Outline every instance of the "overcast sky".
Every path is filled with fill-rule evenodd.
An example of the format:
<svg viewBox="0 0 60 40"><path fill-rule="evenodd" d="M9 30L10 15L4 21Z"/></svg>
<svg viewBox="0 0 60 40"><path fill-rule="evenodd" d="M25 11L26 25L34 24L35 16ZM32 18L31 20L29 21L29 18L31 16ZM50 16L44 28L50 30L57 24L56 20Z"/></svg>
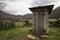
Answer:
<svg viewBox="0 0 60 40"><path fill-rule="evenodd" d="M35 6L39 6L51 4L55 4L54 8L58 7L59 5L60 7L60 0L5 0L6 4L6 8L5 6L4 11L8 12L12 14L19 15L23 15L29 13L31 13L31 11L27 8Z"/></svg>

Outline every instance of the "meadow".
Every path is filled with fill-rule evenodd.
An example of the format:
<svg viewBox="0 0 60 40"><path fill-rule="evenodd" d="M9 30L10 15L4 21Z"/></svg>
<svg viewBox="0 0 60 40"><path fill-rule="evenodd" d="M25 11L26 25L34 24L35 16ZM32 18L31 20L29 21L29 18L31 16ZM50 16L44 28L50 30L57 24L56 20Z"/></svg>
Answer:
<svg viewBox="0 0 60 40"><path fill-rule="evenodd" d="M31 27L25 26L24 27L24 22L18 22L17 21L16 26L15 28L1 29L0 30L0 40L27 40L26 36L29 34L33 33L32 32L31 29L32 31L32 25ZM47 35L50 37L46 38L41 39L43 40L60 40L60 27L56 27L52 26L54 27L50 27L50 33Z"/></svg>

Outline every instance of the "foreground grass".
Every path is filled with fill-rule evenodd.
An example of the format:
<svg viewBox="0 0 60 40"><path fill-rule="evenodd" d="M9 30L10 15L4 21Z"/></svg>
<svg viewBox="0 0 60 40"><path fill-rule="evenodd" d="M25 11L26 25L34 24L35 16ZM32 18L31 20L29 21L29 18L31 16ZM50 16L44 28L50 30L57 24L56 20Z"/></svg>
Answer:
<svg viewBox="0 0 60 40"><path fill-rule="evenodd" d="M60 27L51 27L50 30L49 37L44 39L45 40L60 40Z"/></svg>
<svg viewBox="0 0 60 40"><path fill-rule="evenodd" d="M32 27L27 27L23 26L23 23L19 24L18 22L17 25L15 28L6 29L2 30L0 30L0 40L25 40L25 37L29 34L31 34ZM56 27L50 27L50 31L49 36L48 38L44 38L41 40L60 40L60 28Z"/></svg>
<svg viewBox="0 0 60 40"><path fill-rule="evenodd" d="M24 27L20 25L19 27L19 24L16 28L8 29L0 30L0 40L20 40L24 39L27 35L31 33L31 32L28 31L31 30L31 27Z"/></svg>
<svg viewBox="0 0 60 40"><path fill-rule="evenodd" d="M29 30L32 28L26 27L19 27L21 28L16 28L8 30L0 31L0 40L21 40L26 37L26 35L30 34Z"/></svg>

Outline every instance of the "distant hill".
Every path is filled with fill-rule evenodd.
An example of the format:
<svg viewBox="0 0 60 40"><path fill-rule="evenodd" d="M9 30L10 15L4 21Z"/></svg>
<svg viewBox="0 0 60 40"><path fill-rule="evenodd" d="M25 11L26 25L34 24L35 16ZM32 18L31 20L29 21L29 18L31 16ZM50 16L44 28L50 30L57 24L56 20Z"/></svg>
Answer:
<svg viewBox="0 0 60 40"><path fill-rule="evenodd" d="M33 18L33 14L26 14L24 15L23 16L24 19L32 20Z"/></svg>
<svg viewBox="0 0 60 40"><path fill-rule="evenodd" d="M22 18L23 17L19 15L15 15L7 13L1 10L0 11L0 19L7 20L19 20L19 22Z"/></svg>
<svg viewBox="0 0 60 40"><path fill-rule="evenodd" d="M52 16L51 14L50 18L60 18L60 6L58 7L52 11Z"/></svg>

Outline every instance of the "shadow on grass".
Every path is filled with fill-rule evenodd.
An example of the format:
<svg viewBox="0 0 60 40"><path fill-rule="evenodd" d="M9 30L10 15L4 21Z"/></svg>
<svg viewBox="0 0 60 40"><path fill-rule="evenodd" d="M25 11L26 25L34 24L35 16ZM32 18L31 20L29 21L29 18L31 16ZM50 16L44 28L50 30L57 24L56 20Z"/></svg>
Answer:
<svg viewBox="0 0 60 40"><path fill-rule="evenodd" d="M52 26L48 26L51 27L56 28L60 28L60 25L56 25Z"/></svg>
<svg viewBox="0 0 60 40"><path fill-rule="evenodd" d="M16 27L12 27L6 28L8 27L4 28L0 28L0 31L10 30L22 27L20 26L14 26Z"/></svg>
<svg viewBox="0 0 60 40"><path fill-rule="evenodd" d="M17 27L13 27L11 28L0 28L0 31L9 30L11 30Z"/></svg>

